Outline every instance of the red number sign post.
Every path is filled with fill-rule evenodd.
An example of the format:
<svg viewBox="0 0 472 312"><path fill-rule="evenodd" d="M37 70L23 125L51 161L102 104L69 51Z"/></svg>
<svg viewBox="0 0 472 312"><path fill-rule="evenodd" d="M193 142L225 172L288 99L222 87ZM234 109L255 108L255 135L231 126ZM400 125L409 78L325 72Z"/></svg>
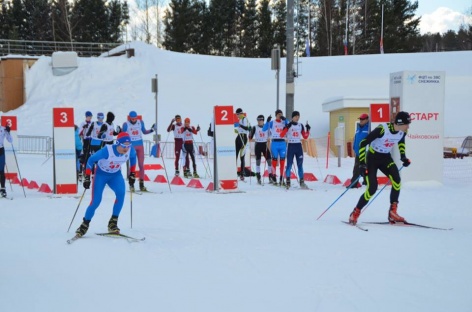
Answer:
<svg viewBox="0 0 472 312"><path fill-rule="evenodd" d="M13 140L13 144L9 144L5 139L4 142L4 146L6 157L5 156L6 168L5 175L6 179L13 179L18 176L18 169L14 153L13 146L18 142L17 137L17 116L7 116L3 115L5 116L1 116L1 125L5 127L8 126L10 127L10 134Z"/></svg>
<svg viewBox="0 0 472 312"><path fill-rule="evenodd" d="M75 145L74 112L73 108L53 108L53 145L54 189L54 194L74 194L78 192L77 181L77 173L76 160Z"/></svg>
<svg viewBox="0 0 472 312"><path fill-rule="evenodd" d="M215 184L215 190L237 191L238 189L236 170L236 161L235 163L236 152L234 140L234 123L233 106L214 106L214 117L215 125L214 130L215 158Z"/></svg>

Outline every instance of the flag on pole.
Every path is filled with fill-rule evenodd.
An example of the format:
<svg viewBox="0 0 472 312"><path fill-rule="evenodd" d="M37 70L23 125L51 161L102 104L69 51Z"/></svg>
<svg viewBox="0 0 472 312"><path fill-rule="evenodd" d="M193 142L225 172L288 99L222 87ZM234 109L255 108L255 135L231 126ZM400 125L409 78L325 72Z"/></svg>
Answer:
<svg viewBox="0 0 472 312"><path fill-rule="evenodd" d="M306 38L306 56L309 57L310 57L310 46L308 38Z"/></svg>

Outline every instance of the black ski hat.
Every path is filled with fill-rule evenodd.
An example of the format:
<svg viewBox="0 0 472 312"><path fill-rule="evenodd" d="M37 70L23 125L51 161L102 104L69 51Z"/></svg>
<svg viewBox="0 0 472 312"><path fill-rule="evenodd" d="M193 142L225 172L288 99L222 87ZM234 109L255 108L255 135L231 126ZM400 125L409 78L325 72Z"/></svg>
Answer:
<svg viewBox="0 0 472 312"><path fill-rule="evenodd" d="M239 114L243 113L243 110L240 108L239 107L236 111L236 114Z"/></svg>
<svg viewBox="0 0 472 312"><path fill-rule="evenodd" d="M283 114L282 110L278 109L275 111L275 113L276 117L278 113L279 115L279 113L283 115Z"/></svg>
<svg viewBox="0 0 472 312"><path fill-rule="evenodd" d="M395 124L399 125L403 125L410 124L411 122L411 118L409 113L402 111L398 113L395 118Z"/></svg>
<svg viewBox="0 0 472 312"><path fill-rule="evenodd" d="M296 116L300 116L300 113L297 111L293 111L292 114L292 118Z"/></svg>
<svg viewBox="0 0 472 312"><path fill-rule="evenodd" d="M260 120L264 121L265 119L263 115L258 115L257 118L258 122Z"/></svg>
<svg viewBox="0 0 472 312"><path fill-rule="evenodd" d="M108 112L107 114L106 123L110 123L109 124L113 122L115 118L115 116L112 112Z"/></svg>

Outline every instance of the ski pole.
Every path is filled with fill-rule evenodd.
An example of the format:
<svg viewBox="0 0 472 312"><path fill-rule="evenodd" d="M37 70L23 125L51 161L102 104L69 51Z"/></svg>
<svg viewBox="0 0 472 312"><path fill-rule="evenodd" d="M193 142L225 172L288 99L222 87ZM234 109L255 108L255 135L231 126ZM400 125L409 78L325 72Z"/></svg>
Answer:
<svg viewBox="0 0 472 312"><path fill-rule="evenodd" d="M9 182L11 192L12 191L13 191L11 179L7 179ZM6 172L7 173L9 173L8 167L5 162Z"/></svg>
<svg viewBox="0 0 472 312"><path fill-rule="evenodd" d="M81 197L80 198L79 202L76 209L72 219L71 221L68 229L67 231L68 233L74 220L77 212L79 208L83 198L85 194L87 189L84 189L84 191Z"/></svg>
<svg viewBox="0 0 472 312"><path fill-rule="evenodd" d="M132 199L133 195L132 197L133 192L130 190L130 216L131 228L132 230L133 222L133 201Z"/></svg>
<svg viewBox="0 0 472 312"><path fill-rule="evenodd" d="M390 178L387 183L382 187L372 199L372 200L369 201L364 208L363 208L361 213L363 213L378 196L390 183L391 183ZM402 167L398 170L401 171L404 167L405 166L400 166Z"/></svg>
<svg viewBox="0 0 472 312"><path fill-rule="evenodd" d="M360 178L360 174L355 180L351 182L351 183L341 195L325 210L323 212L317 219L318 220L336 203L345 193L351 189L351 186L355 185L359 179Z"/></svg>
<svg viewBox="0 0 472 312"><path fill-rule="evenodd" d="M210 178L214 177L212 175L211 167L210 169L210 164L208 158L208 153L209 155L208 151L207 154L205 158L206 158L207 164L208 169L210 177ZM201 131L199 131L200 136L202 143L204 142L202 136Z"/></svg>
<svg viewBox="0 0 472 312"><path fill-rule="evenodd" d="M13 144L11 143L12 150L14 155L15 160L18 171L19 179L20 177L21 184L25 198L26 198L26 195L22 179L20 170L17 159L15 150Z"/></svg>
<svg viewBox="0 0 472 312"><path fill-rule="evenodd" d="M163 155L162 151L161 153L161 158L165 172L166 178L170 192L171 194L172 192L168 176L166 166Z"/></svg>

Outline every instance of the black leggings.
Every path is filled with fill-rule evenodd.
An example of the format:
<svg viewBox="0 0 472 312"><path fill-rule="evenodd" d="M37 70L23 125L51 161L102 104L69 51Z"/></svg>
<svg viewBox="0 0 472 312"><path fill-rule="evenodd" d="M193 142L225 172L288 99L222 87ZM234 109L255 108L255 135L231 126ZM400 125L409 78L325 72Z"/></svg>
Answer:
<svg viewBox="0 0 472 312"><path fill-rule="evenodd" d="M236 158L237 160L238 156L240 157L241 167L241 173L244 173L245 163L245 153L242 153L240 156L240 151L245 149L247 141L247 135L245 134L238 134L235 140L236 150Z"/></svg>
<svg viewBox="0 0 472 312"><path fill-rule="evenodd" d="M365 179L367 183L367 189L363 195L360 198L357 205L357 208L362 209L368 202L373 196L376 192L378 187L377 174L377 170L379 170L383 173L389 178L392 185L390 196L390 203L398 202L400 192L401 184L401 180L398 168L392 158L390 154L382 155L379 157L374 157L369 154L367 158L367 164L368 174Z"/></svg>

